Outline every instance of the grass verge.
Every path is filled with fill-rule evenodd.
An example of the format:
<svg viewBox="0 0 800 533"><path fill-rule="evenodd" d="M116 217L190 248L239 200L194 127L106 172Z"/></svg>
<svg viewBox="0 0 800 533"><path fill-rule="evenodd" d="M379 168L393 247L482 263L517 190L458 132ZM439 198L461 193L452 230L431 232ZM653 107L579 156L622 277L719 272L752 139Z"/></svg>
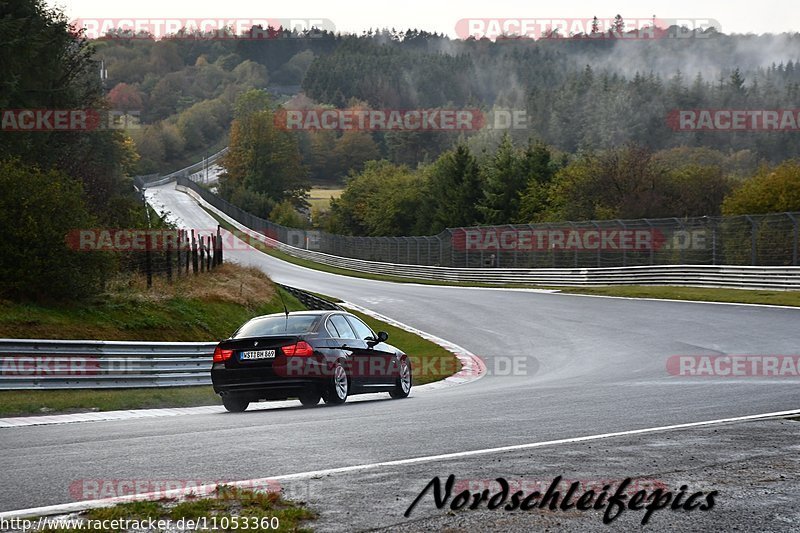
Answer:
<svg viewBox="0 0 800 533"><path fill-rule="evenodd" d="M146 530L148 526L136 526L150 521L171 520L174 528L180 523L186 526L183 530L244 530L252 532L298 532L311 531L307 523L317 518L317 514L306 507L304 503L287 500L278 492L255 491L222 485L209 497L187 497L181 500L165 499L154 501L139 501L85 511L73 517L71 527L49 527L47 531L69 533L98 528L88 527L106 520L108 525L117 526L102 531L117 531L121 532ZM73 521L81 520L83 528ZM190 527L188 520L193 522Z"/></svg>
<svg viewBox="0 0 800 533"><path fill-rule="evenodd" d="M245 321L254 316L282 311L282 305L275 285L262 271L229 263L197 276L181 277L169 284L161 277L154 278L152 289L148 290L143 275L129 275L112 280L103 294L91 300L43 304L0 301L0 337L11 338L182 341L216 341L228 336ZM292 295L282 292L290 310L300 310L304 308Z"/></svg>
<svg viewBox="0 0 800 533"><path fill-rule="evenodd" d="M560 288L561 292L567 293L597 295L638 298L646 298L684 300L718 302L764 304L784 306L800 306L800 291L779 291L712 288L678 287L662 286L616 286L612 287L598 287Z"/></svg>
<svg viewBox="0 0 800 533"><path fill-rule="evenodd" d="M68 413L176 407L188 407L221 404L220 400L210 386L194 386L190 387L160 388L125 389L25 390L0 391L0 416L19 416L36 414Z"/></svg>
<svg viewBox="0 0 800 533"><path fill-rule="evenodd" d="M548 286L517 284L495 284L437 281L361 272L322 264L312 261L294 257L261 242L251 238L215 213L206 209L209 214L216 219L221 226L247 242L264 253L293 264L325 272L359 278L400 283L411 283L429 285L464 287L551 289L566 293L641 298L668 299L736 303L745 303L800 307L800 291L781 291L663 286L627 286L581 287Z"/></svg>
<svg viewBox="0 0 800 533"><path fill-rule="evenodd" d="M363 320L375 331L386 331L389 335L388 343L401 349L410 357L412 369L412 382L415 386L440 380L451 375L461 369L461 365L458 359L451 353L440 346L415 334L389 324L353 310L347 310Z"/></svg>

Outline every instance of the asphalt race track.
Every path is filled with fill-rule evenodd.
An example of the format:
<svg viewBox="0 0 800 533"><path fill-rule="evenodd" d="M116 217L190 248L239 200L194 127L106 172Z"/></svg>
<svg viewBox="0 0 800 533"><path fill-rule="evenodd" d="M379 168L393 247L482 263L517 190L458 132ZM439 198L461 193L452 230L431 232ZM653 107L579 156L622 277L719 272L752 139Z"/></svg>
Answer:
<svg viewBox="0 0 800 533"><path fill-rule="evenodd" d="M226 251L226 259L260 267L276 281L347 300L463 346L485 360L489 373L474 383L438 390L413 392L410 399L355 402L339 407L310 409L290 408L248 412L241 415L190 415L163 419L81 423L0 430L0 468L5 482L0 484L0 511L71 502L70 485L83 479L181 479L242 480L425 456L796 409L800 404L797 378L705 379L669 375L666 360L673 355L758 354L796 354L800 345L800 309L600 298L516 290L489 290L388 283L344 277L294 266L253 250ZM216 222L172 184L147 192L189 228L216 228ZM427 465L431 476L469 470L467 462L448 462L445 468L433 461ZM484 478L507 474L500 462L495 471L485 471L493 455L470 459L481 462ZM396 515L384 522L377 506L371 527L399 522ZM508 375L508 358L518 362L518 375ZM358 483L358 473L348 475L348 483ZM428 504L428 514L443 515ZM555 466L549 477L560 474ZM404 509L410 500L396 504Z"/></svg>

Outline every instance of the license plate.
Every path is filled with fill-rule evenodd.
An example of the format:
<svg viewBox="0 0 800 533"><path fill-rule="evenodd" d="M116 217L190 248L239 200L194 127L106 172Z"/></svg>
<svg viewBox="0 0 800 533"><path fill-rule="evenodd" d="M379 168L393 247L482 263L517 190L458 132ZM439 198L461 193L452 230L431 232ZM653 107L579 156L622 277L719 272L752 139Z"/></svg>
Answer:
<svg viewBox="0 0 800 533"><path fill-rule="evenodd" d="M242 351L240 354L240 360L245 360L268 359L275 358L276 350L272 349L268 350Z"/></svg>

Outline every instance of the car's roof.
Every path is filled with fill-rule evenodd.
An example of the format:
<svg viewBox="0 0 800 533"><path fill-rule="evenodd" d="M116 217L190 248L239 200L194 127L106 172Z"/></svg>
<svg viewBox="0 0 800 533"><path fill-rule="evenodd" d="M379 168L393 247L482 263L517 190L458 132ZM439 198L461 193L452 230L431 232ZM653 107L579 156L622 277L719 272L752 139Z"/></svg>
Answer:
<svg viewBox="0 0 800 533"><path fill-rule="evenodd" d="M346 311L334 310L304 310L302 311L292 311L288 314L291 316L305 316L303 315L320 316L335 313L346 313ZM281 317L285 316L285 312L279 312L266 315L263 315L252 318L257 319L263 318L280 316Z"/></svg>

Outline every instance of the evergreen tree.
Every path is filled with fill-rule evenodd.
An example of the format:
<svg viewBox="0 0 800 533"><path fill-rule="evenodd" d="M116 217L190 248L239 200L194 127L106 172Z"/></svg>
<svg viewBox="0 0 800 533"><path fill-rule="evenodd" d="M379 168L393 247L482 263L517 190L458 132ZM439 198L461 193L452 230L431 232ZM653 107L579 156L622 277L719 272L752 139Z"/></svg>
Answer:
<svg viewBox="0 0 800 533"><path fill-rule="evenodd" d="M455 149L444 154L428 168L429 173L431 197L433 202L432 233L437 233L448 227L458 227L474 225L482 221L477 207L482 196L482 190L478 164L477 160L465 145L459 144Z"/></svg>
<svg viewBox="0 0 800 533"><path fill-rule="evenodd" d="M505 224L512 220L516 219L519 209L520 192L526 187L526 177L523 172L523 166L518 153L513 144L509 135L505 133L494 155L483 168L484 196L480 204L479 209L486 224Z"/></svg>

